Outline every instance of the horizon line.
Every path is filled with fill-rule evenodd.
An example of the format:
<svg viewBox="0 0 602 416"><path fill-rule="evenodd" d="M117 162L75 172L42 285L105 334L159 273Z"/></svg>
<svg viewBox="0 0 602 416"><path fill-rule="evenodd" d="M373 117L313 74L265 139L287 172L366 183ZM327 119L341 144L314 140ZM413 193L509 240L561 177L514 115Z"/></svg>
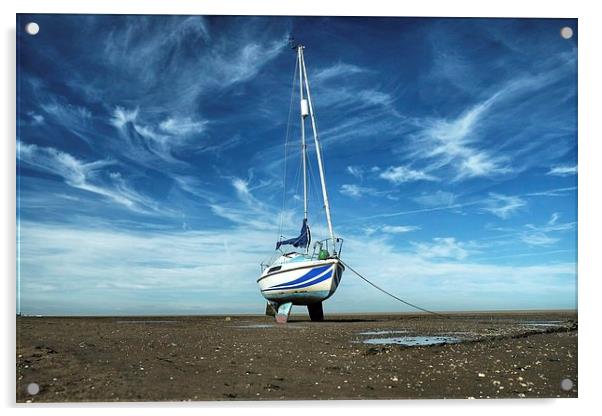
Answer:
<svg viewBox="0 0 602 416"><path fill-rule="evenodd" d="M31 318L40 317L63 318L118 318L131 317L146 318L169 317L180 317L184 318L189 317L258 317L267 315L260 313L235 313L231 314L223 313L208 313L204 314L169 314L149 315L137 314L115 315L56 315L34 314L16 314L16 317L26 317ZM569 312L578 313L578 308L555 308L553 309L507 309L475 310L435 311L439 314L480 314L491 313L495 314L510 313L534 313ZM433 314L419 311L415 312L404 311L390 312L336 312L326 314L328 315L423 315L427 316ZM301 316L306 315L305 313L291 313L291 315Z"/></svg>

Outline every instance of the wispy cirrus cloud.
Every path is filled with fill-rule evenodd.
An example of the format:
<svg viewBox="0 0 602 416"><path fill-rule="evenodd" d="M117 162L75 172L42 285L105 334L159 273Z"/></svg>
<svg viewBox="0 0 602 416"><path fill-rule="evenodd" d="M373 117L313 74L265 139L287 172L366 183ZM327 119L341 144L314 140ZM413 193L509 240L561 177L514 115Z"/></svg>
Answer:
<svg viewBox="0 0 602 416"><path fill-rule="evenodd" d="M353 117L346 118L334 125L325 129L321 130L321 138L325 148L346 143L352 143L362 138L379 136L379 138L392 141L406 126L402 123L395 117L384 116L381 108L375 107L361 112ZM350 102L343 100L356 99L356 94L351 97L345 97L341 102ZM330 106L320 104L321 108ZM365 102L360 105L365 105Z"/></svg>
<svg viewBox="0 0 602 416"><path fill-rule="evenodd" d="M547 224L550 226L553 226L557 224L559 217L560 219L560 215L558 212L554 212L551 216Z"/></svg>
<svg viewBox="0 0 602 416"><path fill-rule="evenodd" d="M162 121L156 126L151 126L139 120L140 107L129 109L116 106L110 119L110 123L118 129L122 129L129 123L133 123L137 131L150 137L157 140L161 138L160 134L164 134L178 138L184 136L194 133L201 133L205 131L208 121L204 120L196 120L190 117L169 117Z"/></svg>
<svg viewBox="0 0 602 416"><path fill-rule="evenodd" d="M577 174L577 169L578 171L577 165L572 166L562 165L561 166L557 166L551 167L547 173L546 172L547 175L556 176L560 176L562 177L569 176Z"/></svg>
<svg viewBox="0 0 602 416"><path fill-rule="evenodd" d="M70 154L51 147L42 147L17 141L17 156L20 162L36 170L55 175L63 179L66 184L72 187L93 193L104 197L130 210L140 213L165 213L169 211L160 208L159 204L150 198L141 194L130 187L120 173L115 171L104 172L104 177L101 173L102 168L116 164L111 160L100 160L92 162L83 162Z"/></svg>
<svg viewBox="0 0 602 416"><path fill-rule="evenodd" d="M197 177L179 174L172 174L171 178L180 189L196 197L198 197L211 203L215 203L218 197L217 194L206 189L208 185Z"/></svg>
<svg viewBox="0 0 602 416"><path fill-rule="evenodd" d="M458 242L454 237L446 237L444 238L434 238L431 243L413 243L417 254L422 257L429 258L450 258L458 260L465 259L470 253L464 248L462 243Z"/></svg>
<svg viewBox="0 0 602 416"><path fill-rule="evenodd" d="M372 88L352 88L345 86L339 87L329 87L314 91L316 106L332 109L337 108L343 109L344 108L354 111L372 109L382 111L382 109L392 110L391 105L394 100L389 93ZM364 117L353 117L351 121L355 120L359 123Z"/></svg>
<svg viewBox="0 0 602 416"><path fill-rule="evenodd" d="M177 144L177 140L172 141L168 135L157 130L155 126L144 123L139 117L140 108L128 109L116 106L110 119L110 123L117 128L123 140L119 143L113 143L114 147L119 147L121 153L140 164L147 165L161 161L169 163L178 163L172 151Z"/></svg>
<svg viewBox="0 0 602 416"><path fill-rule="evenodd" d="M559 212L554 212L546 224L543 225L525 224L526 231L522 231L519 238L526 244L534 246L547 246L552 245L560 241L559 233L575 230L576 222L565 222L567 223L558 222L561 216Z"/></svg>
<svg viewBox="0 0 602 416"><path fill-rule="evenodd" d="M365 187L354 184L343 184L340 188L339 192L344 195L352 197L358 198L364 195L373 195L378 192L375 188Z"/></svg>
<svg viewBox="0 0 602 416"><path fill-rule="evenodd" d="M412 232L421 230L421 226L409 225L372 225L370 226L364 227L363 231L366 235L371 236L377 234L387 234L394 235L410 233Z"/></svg>
<svg viewBox="0 0 602 416"><path fill-rule="evenodd" d="M59 125L85 142L90 144L94 141L90 132L93 122L94 122L92 112L84 106L71 104L63 98L53 94L42 94L40 108L44 114L39 114L32 112L34 125L50 124L51 125Z"/></svg>
<svg viewBox="0 0 602 416"><path fill-rule="evenodd" d="M421 229L422 228L418 226L402 225L387 225L381 227L380 230L385 233L392 234L402 234L410 232L417 231Z"/></svg>
<svg viewBox="0 0 602 416"><path fill-rule="evenodd" d="M183 163L173 153L186 147L198 136L206 132L208 121L200 120L189 117L169 117L160 122L144 121L141 116L141 109L137 107L132 109L116 106L109 121L120 133L125 142L113 144L122 147L122 152L139 162L152 163L152 159L158 159L170 163ZM201 150L204 146L198 146ZM124 149L123 144L127 145Z"/></svg>
<svg viewBox="0 0 602 416"><path fill-rule="evenodd" d="M422 205L431 207L436 206L449 206L454 204L457 197L454 193L438 190L429 194L424 192L417 196L412 199L416 202Z"/></svg>
<svg viewBox="0 0 602 416"><path fill-rule="evenodd" d="M561 214L557 212L553 212L548 221L545 225L536 226L532 224L527 224L526 227L530 229L545 232L549 232L566 231L573 230L576 226L576 221L562 223L564 222L559 222Z"/></svg>
<svg viewBox="0 0 602 416"><path fill-rule="evenodd" d="M475 92L473 76L479 76L475 68L464 68L470 62L458 57L465 54L461 51L441 53L436 62L443 63L450 59L450 67L439 65L439 69L446 68L452 71L437 71L430 75L436 79L450 81L466 95L479 97L458 113L445 117L422 117L415 120L418 131L412 134L412 159L422 160L429 172L446 169L453 173L455 181L477 178L510 176L546 160L561 157L569 151L571 142L564 137L574 129L571 118L556 120L552 131L545 131L536 120L549 120L550 116L539 103L549 86L570 75L574 71L575 55L570 53L550 57L539 64L534 72L523 72L494 84L483 93L483 88ZM512 123L527 107L532 120L522 121L520 130L509 127ZM529 141L525 135L534 135L542 137L540 141ZM539 149L537 159L533 156L535 148ZM569 97L573 92L567 91Z"/></svg>
<svg viewBox="0 0 602 416"><path fill-rule="evenodd" d="M456 210L460 208L466 208L473 207L479 212L486 211L504 219L509 217L517 212L529 202L523 198L532 197L565 197L569 196L571 192L575 191L577 187L568 187L566 188L559 188L509 196L493 193L489 193L487 197L465 201L459 201L454 196L454 203L449 204L445 199L441 205L428 206L425 202L436 202L437 197L431 198L431 196L424 193L413 199L418 198L417 202L427 206L423 208L395 211L397 212L388 212L353 218L355 220L365 220L381 218L389 218L415 214L430 213L441 211Z"/></svg>
<svg viewBox="0 0 602 416"><path fill-rule="evenodd" d="M208 121L200 121L194 120L190 117L185 117L181 118L177 117L170 117L160 123L159 126L160 130L172 135L177 136L184 136L190 134L197 133L201 133L205 131Z"/></svg>
<svg viewBox="0 0 602 416"><path fill-rule="evenodd" d="M116 17L112 25L104 26L100 18L90 18L89 24L93 27L102 26L96 33L102 40L103 47L91 52L100 67L98 76L90 80L78 73L74 74L69 85L85 93L90 101L125 105L129 107L136 105L143 109L153 108L154 112L166 108L182 117L192 116L203 98L210 97L255 78L265 66L287 48L288 29L284 23L276 20L271 24L250 20L242 24L237 24L236 19L213 19L203 16L139 16L135 17ZM139 92L135 100L121 93L131 88ZM144 62L144 71L140 71L140 64ZM105 88L107 83L112 83L110 89ZM222 22L216 25L213 20ZM104 76L111 73L110 79Z"/></svg>
<svg viewBox="0 0 602 416"><path fill-rule="evenodd" d="M284 50L288 48L287 42L288 34L282 34L279 40L274 41L262 42L258 40L250 40L248 44L240 45L238 48L233 44L226 46L222 49L215 52L210 58L208 64L210 73L212 77L211 81L215 82L215 85L222 86L234 84L248 80L257 75L261 68Z"/></svg>
<svg viewBox="0 0 602 416"><path fill-rule="evenodd" d="M389 190L380 190L374 187L363 186L355 184L344 184L340 186L339 192L343 195L355 198L360 198L364 196L377 196L386 197L389 199L396 199Z"/></svg>
<svg viewBox="0 0 602 416"><path fill-rule="evenodd" d="M409 167L405 166L391 166L379 174L379 177L388 181L394 184L400 184L408 182L419 181L437 181L438 178L430 174L423 171L413 169Z"/></svg>
<svg viewBox="0 0 602 416"><path fill-rule="evenodd" d="M31 117L31 120L32 124L37 125L43 124L45 120L44 116L40 114L36 113L32 111L30 111L26 114Z"/></svg>
<svg viewBox="0 0 602 416"><path fill-rule="evenodd" d="M416 140L414 152L415 156L427 160L428 166L428 171L434 171L446 167L452 168L455 172L455 180L461 180L507 173L511 171L503 156L493 156L479 144L479 123L493 104L498 100L501 93L497 93L491 97L471 107L454 119L437 118L426 120L424 126L416 135Z"/></svg>
<svg viewBox="0 0 602 416"><path fill-rule="evenodd" d="M202 16L190 16L183 19L158 19L151 17L136 19L126 19L125 24L113 26L104 40L103 54L109 62L116 65L120 64L126 67L134 67L139 66L141 62L146 62L148 69L154 70L164 62L169 54L182 53L183 49L182 41L187 40L202 45L210 39L209 28L206 19ZM160 30L152 30L154 25L160 25Z"/></svg>
<svg viewBox="0 0 602 416"><path fill-rule="evenodd" d="M347 166L346 171L353 176L361 180L363 179L364 171L361 167L357 166Z"/></svg>
<svg viewBox="0 0 602 416"><path fill-rule="evenodd" d="M230 199L224 202L213 202L209 204L211 211L217 216L226 219L238 227L244 228L249 227L260 230L274 230L278 228L278 223L287 227L293 225L292 214L289 210L285 210L279 213L275 209L268 206L257 198L253 193L249 180L233 176L230 180L230 184L236 196L236 199Z"/></svg>
<svg viewBox="0 0 602 416"><path fill-rule="evenodd" d="M538 232L533 232L531 233L525 233L520 236L521 241L529 245L536 246L548 246L553 244L559 241L559 238L551 237L544 233Z"/></svg>
<svg viewBox="0 0 602 416"><path fill-rule="evenodd" d="M530 249L534 248L550 246L560 242L571 231L575 230L577 224L575 221L565 222L560 222L561 214L557 212L553 212L547 222L543 224L534 224L530 223L517 226L497 226L489 229L501 232L502 234L480 240L486 242L483 246L491 250L495 247L500 247L504 246L508 247L510 251L516 251L516 242L521 242L527 245ZM537 255L537 252L529 254L522 252L511 254L518 257ZM563 251L567 252L574 251L569 249Z"/></svg>
<svg viewBox="0 0 602 416"><path fill-rule="evenodd" d="M530 196L534 197L538 196L551 197L564 197L577 190L577 187L566 187L562 188L558 188L541 191L535 192L531 192L524 195L526 196Z"/></svg>
<svg viewBox="0 0 602 416"><path fill-rule="evenodd" d="M527 201L516 195L512 196L495 193L489 193L489 198L484 201L485 206L482 210L489 212L498 217L504 219L508 218L527 205Z"/></svg>
<svg viewBox="0 0 602 416"><path fill-rule="evenodd" d="M59 102L56 98L49 102L41 104L41 108L49 115L65 126L78 126L87 123L92 116L91 112L87 108L63 102Z"/></svg>
<svg viewBox="0 0 602 416"><path fill-rule="evenodd" d="M120 106L116 106L111 117L110 121L115 127L120 128L124 127L127 123L136 121L139 112L139 108L130 109L126 109Z"/></svg>
<svg viewBox="0 0 602 416"><path fill-rule="evenodd" d="M367 68L352 64L342 63L344 62L339 62L335 64L327 67L320 68L310 72L311 79L316 83L320 83L329 80L333 78L343 78L357 74L363 74L371 72L371 70Z"/></svg>
<svg viewBox="0 0 602 416"><path fill-rule="evenodd" d="M390 93L372 86L355 84L354 87L350 87L349 78L360 74L363 76L362 80L365 81L365 76L375 72L368 68L355 65L340 62L327 67L318 69L310 73L311 81L317 84L316 95L316 99L320 106L325 107L348 107L356 110L368 107L384 107L392 111L391 105L395 99Z"/></svg>
<svg viewBox="0 0 602 416"><path fill-rule="evenodd" d="M242 201L250 208L259 208L263 209L265 206L263 203L253 196L249 187L249 182L241 178L235 177L232 180L232 185L235 190L238 198Z"/></svg>

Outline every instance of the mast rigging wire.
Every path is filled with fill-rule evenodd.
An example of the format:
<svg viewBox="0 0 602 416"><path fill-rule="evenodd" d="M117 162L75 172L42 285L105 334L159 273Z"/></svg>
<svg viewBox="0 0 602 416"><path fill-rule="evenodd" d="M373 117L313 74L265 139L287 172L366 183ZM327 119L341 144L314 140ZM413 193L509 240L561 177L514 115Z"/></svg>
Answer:
<svg viewBox="0 0 602 416"><path fill-rule="evenodd" d="M280 215L279 227L278 232L278 239L281 236L284 219L285 206L286 202L286 188L287 166L287 162L288 144L291 127L291 119L294 97L295 86L295 82L298 70L298 62L296 61L295 65L295 69L293 75L291 91L291 98L290 100L286 134L284 149L284 157L283 190L282 209Z"/></svg>

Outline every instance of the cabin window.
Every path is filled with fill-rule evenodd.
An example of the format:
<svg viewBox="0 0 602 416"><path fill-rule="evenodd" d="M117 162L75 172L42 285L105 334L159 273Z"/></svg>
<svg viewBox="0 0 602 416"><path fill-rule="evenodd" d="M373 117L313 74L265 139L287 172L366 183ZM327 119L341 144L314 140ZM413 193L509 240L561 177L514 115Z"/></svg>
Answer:
<svg viewBox="0 0 602 416"><path fill-rule="evenodd" d="M273 267L268 270L268 274L276 271L280 270L282 266L276 266L274 267Z"/></svg>

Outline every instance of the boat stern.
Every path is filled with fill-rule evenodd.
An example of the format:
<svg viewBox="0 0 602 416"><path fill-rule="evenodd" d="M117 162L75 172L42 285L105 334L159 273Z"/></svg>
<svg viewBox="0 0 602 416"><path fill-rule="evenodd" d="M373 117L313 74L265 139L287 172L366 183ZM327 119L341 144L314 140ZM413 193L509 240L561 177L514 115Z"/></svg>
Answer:
<svg viewBox="0 0 602 416"><path fill-rule="evenodd" d="M327 259L325 260L313 260L272 267L266 270L258 280L258 284L262 294L267 300L278 304L289 303L296 305L307 305L324 301L334 294L340 282L344 267L338 259Z"/></svg>

